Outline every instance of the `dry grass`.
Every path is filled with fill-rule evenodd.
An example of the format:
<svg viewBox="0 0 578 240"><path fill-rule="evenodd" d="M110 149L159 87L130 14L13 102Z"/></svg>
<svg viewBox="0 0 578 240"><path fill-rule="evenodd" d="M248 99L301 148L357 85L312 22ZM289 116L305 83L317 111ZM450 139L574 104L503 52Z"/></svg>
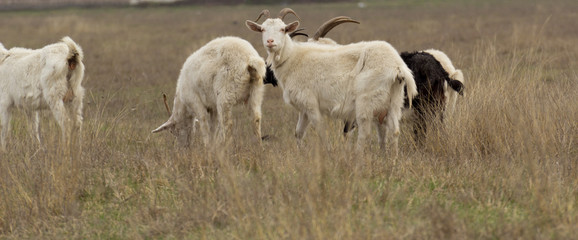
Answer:
<svg viewBox="0 0 578 240"><path fill-rule="evenodd" d="M342 43L372 39L386 39L400 51L435 48L445 51L466 74L466 97L460 98L456 113L448 118L444 128L429 132L424 149L414 148L410 129L403 128L400 157L392 158L379 151L374 140L371 153L361 159L344 150L340 122L328 120L331 152L316 151L313 130L305 138L311 147L298 150L293 135L297 113L282 102L280 89L268 87L263 110L263 132L274 136L262 152L249 140L252 135L249 116L243 106L237 110L232 150L224 156L203 150L198 139L192 150L175 149L174 139L168 134L151 135L150 130L167 120L160 92L173 94L179 69L188 55L214 37L225 35L236 35L250 40L265 57L258 35L246 29L242 21L254 18L263 7L246 7L59 10L55 11L0 13L0 40L6 47L19 46L37 48L69 35L85 49L87 94L82 148L64 149L58 144L59 131L48 112L43 127L44 147L40 148L29 136L23 113L15 117L10 152L0 154L0 238L85 239L191 238L196 239L488 239L572 239L578 226L578 109L577 100L578 6L572 1L473 2L456 0L425 3L418 1L369 2L369 8L358 9L349 4L294 6L310 32L326 19L339 15L349 15L362 21L360 26L343 26L328 35Z"/></svg>

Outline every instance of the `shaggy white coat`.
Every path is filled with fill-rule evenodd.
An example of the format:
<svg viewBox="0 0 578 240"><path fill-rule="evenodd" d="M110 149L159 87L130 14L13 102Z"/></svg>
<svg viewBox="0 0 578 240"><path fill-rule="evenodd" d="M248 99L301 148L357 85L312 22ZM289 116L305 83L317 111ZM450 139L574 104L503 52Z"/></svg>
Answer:
<svg viewBox="0 0 578 240"><path fill-rule="evenodd" d="M254 133L261 143L261 109L264 87L263 82L266 72L265 62L249 42L237 37L221 37L211 41L188 57L182 68L178 79L172 114L166 122L152 132L154 133L169 129L177 138L180 146L189 146L194 129L194 119L198 119L205 146L208 146L216 135L218 141L222 142L229 136L232 123L232 110L233 106L244 103L248 103L253 114Z"/></svg>
<svg viewBox="0 0 578 240"><path fill-rule="evenodd" d="M412 73L403 61L396 50L387 42L381 41L362 42L345 45L294 42L287 33L294 31L298 26L300 22L294 22L287 25L281 20L269 18L262 25L246 20L247 28L262 33L263 44L268 53L267 62L272 64L271 67L283 91L283 96L286 103L290 104L300 112L295 135L301 141L310 122L320 135L322 143L326 140L322 115L353 122L355 120L359 127L359 132L356 147L358 151L362 150L366 145L367 138L371 131L371 122L376 116L380 122L385 121L388 134L392 132L394 147L397 151L397 145L399 133L399 122L404 99L403 88L407 83L409 100L418 94Z"/></svg>
<svg viewBox="0 0 578 240"><path fill-rule="evenodd" d="M40 141L39 128L39 110L50 109L61 129L63 139L67 140L70 136L72 125L80 132L83 120L82 111L83 105L84 89L81 85L84 76L83 51L70 37L64 37L60 42L46 46L40 49L12 48L8 50L0 43L0 124L2 128L0 140L2 150L6 149L7 140L10 130L11 112L14 107L35 113L35 117L33 130L36 138Z"/></svg>

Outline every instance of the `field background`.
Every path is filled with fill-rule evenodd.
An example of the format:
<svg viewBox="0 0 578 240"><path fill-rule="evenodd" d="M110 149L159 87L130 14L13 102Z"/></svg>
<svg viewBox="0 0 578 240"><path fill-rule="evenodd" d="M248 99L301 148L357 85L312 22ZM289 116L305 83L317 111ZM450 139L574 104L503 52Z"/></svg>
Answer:
<svg viewBox="0 0 578 240"><path fill-rule="evenodd" d="M403 127L398 158L379 151L375 135L368 155L363 157L351 155L341 134L342 124L327 118L330 151L319 150L311 128L306 137L307 147L299 149L293 136L298 112L283 102L280 89L267 86L263 110L263 133L273 136L260 150L251 139L249 108L241 106L235 110L232 151L222 154L205 150L197 137L193 149L178 149L170 133L149 134L168 118L160 97L163 91L172 99L179 71L186 57L216 36L233 35L247 39L265 56L259 34L250 31L243 25L246 19L254 19L263 7L277 13L283 6L243 6L67 9L44 11L0 12L0 41L7 47L39 48L69 35L84 48L86 75L85 119L81 145L69 150L58 145L59 131L48 111L43 114L42 132L44 143L41 147L29 136L29 124L23 112L15 111L10 151L0 154L0 239L77 239L378 239L576 239L578 226L578 61L578 3L573 0L539 1L475 1L463 0L409 1L368 1L365 9L353 3L290 5L303 19L302 25L311 34L324 21L334 16L347 15L361 21L361 25L342 25L327 35L340 43L368 40L387 40L400 52L435 48L444 51L465 74L466 95L458 100L457 109L438 130L429 132L423 148L414 147L410 129Z"/></svg>

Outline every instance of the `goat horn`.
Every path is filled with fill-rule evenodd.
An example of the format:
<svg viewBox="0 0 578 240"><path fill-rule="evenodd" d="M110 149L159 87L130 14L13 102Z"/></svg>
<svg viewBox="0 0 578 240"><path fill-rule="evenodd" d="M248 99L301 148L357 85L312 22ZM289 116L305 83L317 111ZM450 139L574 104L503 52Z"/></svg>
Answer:
<svg viewBox="0 0 578 240"><path fill-rule="evenodd" d="M269 10L265 9L263 10L262 10L258 17L255 21L255 22L259 21L259 20L262 16L266 16L264 17L268 18L270 17L270 13Z"/></svg>
<svg viewBox="0 0 578 240"><path fill-rule="evenodd" d="M292 38L299 35L307 37L310 37L305 33L299 32L305 30L304 28L300 28L302 29L298 29L290 33L289 36Z"/></svg>
<svg viewBox="0 0 578 240"><path fill-rule="evenodd" d="M295 11L290 8L285 8L281 10L279 14L279 17L282 21L286 15L290 13L296 16L299 21L301 21L300 17L297 15Z"/></svg>
<svg viewBox="0 0 578 240"><path fill-rule="evenodd" d="M327 21L322 25L319 27L313 38L316 42L320 37L325 37L326 34L336 26L343 23L350 22L360 24L360 22L345 16L340 16L331 19Z"/></svg>
<svg viewBox="0 0 578 240"><path fill-rule="evenodd" d="M165 93L163 93L163 98L165 107L169 115L169 117L171 116L171 112L167 102L167 97Z"/></svg>

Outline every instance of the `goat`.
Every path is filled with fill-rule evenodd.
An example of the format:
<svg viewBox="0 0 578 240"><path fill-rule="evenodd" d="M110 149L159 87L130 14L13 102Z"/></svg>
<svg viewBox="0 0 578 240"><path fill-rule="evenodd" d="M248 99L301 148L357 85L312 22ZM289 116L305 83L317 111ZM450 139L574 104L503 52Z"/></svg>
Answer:
<svg viewBox="0 0 578 240"><path fill-rule="evenodd" d="M443 121L443 116L447 100L445 95L447 91L445 88L449 85L456 93L463 94L464 85L459 81L452 79L439 62L434 56L426 52L402 52L400 55L404 61L413 72L419 94L413 101L413 110L416 114L415 122L413 127L416 140L421 141L427 130L427 119L431 117L438 117L441 123Z"/></svg>
<svg viewBox="0 0 578 240"><path fill-rule="evenodd" d="M1 138L1 150L6 151L6 141L11 128L10 124L12 107L35 112L35 117L33 130L36 138L40 144L39 123L39 111L49 108L61 129L63 141L67 142L72 130L70 124L80 132L83 120L82 111L83 105L84 89L81 85L84 76L83 51L70 37L64 37L60 42L48 45L40 49L35 50L15 47L8 50L0 43L0 123L2 127Z"/></svg>
<svg viewBox="0 0 578 240"><path fill-rule="evenodd" d="M430 54L441 64L444 69L449 75L450 78L458 81L462 83L462 86L465 82L464 75L460 69L456 69L447 55L441 51L434 49L429 49L424 51L425 52ZM457 93L459 92L449 90L447 84L445 84L444 89L446 97L446 101L445 105L451 115L455 109L456 101L457 103L458 94L463 96L463 93Z"/></svg>
<svg viewBox="0 0 578 240"><path fill-rule="evenodd" d="M198 119L205 147L209 146L212 141L212 136L217 137L218 142L224 142L229 135L232 124L232 107L242 103L249 103L253 116L254 132L261 144L261 107L263 96L263 79L266 73L264 61L250 43L238 37L220 37L211 41L189 56L182 67L177 83L176 92L173 105L173 110L168 120L151 133L155 133L168 130L175 135L180 146L186 147L190 145L192 132L194 128L195 119ZM219 128L217 132L217 120Z"/></svg>
<svg viewBox="0 0 578 240"><path fill-rule="evenodd" d="M392 134L394 147L397 154L397 145L399 133L399 123L403 101L403 88L407 83L409 100L417 94L416 86L411 71L405 64L395 49L389 43L382 41L361 42L345 45L333 45L304 42L293 42L288 33L294 31L300 25L298 20L287 25L280 18L269 18L261 25L247 19L246 24L249 29L262 34L263 44L268 53L267 62L272 64L271 67L283 91L283 96L286 103L290 104L300 112L295 135L300 142L310 121L324 142L324 126L322 122L322 114L348 121L357 121L359 128L356 149L359 153L366 145L366 139L370 132L372 119L378 116L380 123L385 120L381 117L384 112L388 112L386 123L388 132ZM290 13L297 15L293 10L286 8L281 11L280 16ZM262 11L257 20L268 12Z"/></svg>

